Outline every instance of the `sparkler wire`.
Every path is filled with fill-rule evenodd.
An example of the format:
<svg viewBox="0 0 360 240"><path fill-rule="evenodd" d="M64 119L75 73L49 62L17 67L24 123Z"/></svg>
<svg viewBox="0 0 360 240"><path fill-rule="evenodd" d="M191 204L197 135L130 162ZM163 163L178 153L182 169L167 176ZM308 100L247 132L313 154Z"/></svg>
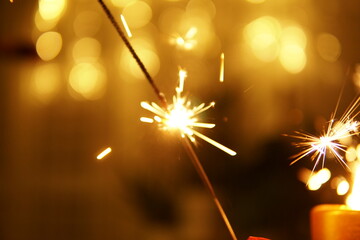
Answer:
<svg viewBox="0 0 360 240"><path fill-rule="evenodd" d="M228 218L220 203L220 202L217 197L212 185L204 169L191 144L189 139L185 137L186 138L182 138L184 147L186 150L198 174L203 182L203 183L209 191L219 212L233 240L237 240L237 238Z"/></svg>
<svg viewBox="0 0 360 240"><path fill-rule="evenodd" d="M167 108L167 103L166 99L164 95L159 89L152 78L145 66L137 54L127 38L117 22L107 6L103 1L104 0L98 0L99 3L103 9L108 18L114 27L124 43L132 55L136 62L139 66L141 70L152 87L157 96L165 108Z"/></svg>

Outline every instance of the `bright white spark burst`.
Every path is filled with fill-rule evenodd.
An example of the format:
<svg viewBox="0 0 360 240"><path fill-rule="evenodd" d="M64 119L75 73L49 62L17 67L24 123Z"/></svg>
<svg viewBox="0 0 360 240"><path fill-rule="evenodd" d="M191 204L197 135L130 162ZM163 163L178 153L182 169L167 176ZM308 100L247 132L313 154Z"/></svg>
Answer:
<svg viewBox="0 0 360 240"><path fill-rule="evenodd" d="M150 123L157 123L162 129L167 130L175 130L179 131L182 137L186 137L190 139L190 141L195 142L195 136L196 136L211 144L232 156L236 155L236 152L230 149L210 138L202 134L193 128L212 128L216 125L212 123L207 123L199 122L197 116L201 113L207 110L215 105L215 102L212 102L206 106L204 102L197 106L192 107L191 101L190 101L185 97L182 96L184 86L184 82L187 75L186 71L181 69L179 72L179 85L176 89L176 95L173 96L173 103L168 106L168 109L164 109L155 103L141 102L141 107L157 115L152 118L143 117L139 119L143 122Z"/></svg>
<svg viewBox="0 0 360 240"><path fill-rule="evenodd" d="M343 156L346 151L346 146L340 142L346 138L351 137L360 133L359 128L360 122L355 121L355 117L360 113L356 111L359 106L360 98L357 98L350 106L344 114L339 121L335 121L335 113L333 114L331 119L328 124L327 129L324 134L318 137L311 134L306 133L302 132L295 132L295 135L287 135L300 141L294 143L295 146L304 149L297 154L293 156L294 160L291 164L296 162L305 157L310 156L310 159L315 162L313 169L313 172L320 162L323 169L325 162L327 153L331 153L338 161L342 165L348 169L349 168Z"/></svg>

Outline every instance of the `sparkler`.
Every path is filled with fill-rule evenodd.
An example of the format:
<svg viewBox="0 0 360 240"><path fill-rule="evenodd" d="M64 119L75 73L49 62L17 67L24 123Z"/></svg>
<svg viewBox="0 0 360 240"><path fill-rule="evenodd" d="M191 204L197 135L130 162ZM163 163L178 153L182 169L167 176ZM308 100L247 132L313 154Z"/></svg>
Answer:
<svg viewBox="0 0 360 240"><path fill-rule="evenodd" d="M173 96L173 103L168 106L168 109L164 109L160 107L155 103L141 102L141 107L157 115L152 118L141 118L140 120L147 123L155 123L159 124L160 128L166 130L172 130L179 131L182 138L187 137L191 142L196 143L195 135L196 136L218 148L232 156L236 155L236 152L228 148L214 140L202 134L193 128L214 128L216 124L199 122L197 116L210 108L215 106L215 101L205 106L205 103L201 103L200 105L192 107L191 105L191 101L182 96L184 86L184 82L187 75L186 71L181 69L179 72L179 85L176 89L176 95Z"/></svg>
<svg viewBox="0 0 360 240"><path fill-rule="evenodd" d="M183 140L184 146L194 165L200 177L212 195L214 202L233 240L238 240L225 213L205 172L195 152L192 147L191 142L195 142L195 136L200 138L215 146L231 155L236 155L236 152L228 148L193 129L195 127L212 128L216 125L212 123L204 123L198 122L196 116L214 106L214 103L211 103L207 106L203 103L191 109L191 102L182 96L186 72L180 70L179 76L180 76L179 86L176 90L176 94L173 98L173 104L168 106L165 96L158 88L145 67L116 21L114 17L106 5L102 0L98 0L99 3L119 35L129 50L147 79L163 106L161 107L155 103L150 104L145 102L141 103L142 107L156 114L157 114L153 119L166 129L175 129L179 131ZM152 118L140 118L144 122L153 122ZM194 29L187 35L195 35L198 29Z"/></svg>
<svg viewBox="0 0 360 240"><path fill-rule="evenodd" d="M302 149L299 153L291 157L295 159L291 163L291 165L303 158L310 156L310 159L315 162L313 169L314 172L319 163L322 163L322 168L324 167L327 156L327 153L331 153L342 166L350 170L342 154L346 152L346 146L340 142L346 138L351 137L360 133L359 128L360 122L356 121L355 119L359 113L358 108L360 104L360 97L358 97L348 108L340 119L336 121L335 117L338 104L328 123L326 130L322 135L318 136L303 132L295 132L295 135L285 135L296 139L300 141L293 144Z"/></svg>

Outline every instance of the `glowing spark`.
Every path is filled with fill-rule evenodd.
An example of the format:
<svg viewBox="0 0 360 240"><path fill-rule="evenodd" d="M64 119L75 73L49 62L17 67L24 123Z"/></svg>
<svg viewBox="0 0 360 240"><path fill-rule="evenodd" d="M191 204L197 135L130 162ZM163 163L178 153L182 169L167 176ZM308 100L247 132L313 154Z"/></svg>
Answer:
<svg viewBox="0 0 360 240"><path fill-rule="evenodd" d="M176 45L186 50L191 50L197 43L197 41L193 39L197 33L197 31L198 31L196 27L191 27L186 33L184 37L180 36L177 33L177 36L171 38L170 41L171 43Z"/></svg>
<svg viewBox="0 0 360 240"><path fill-rule="evenodd" d="M360 98L357 98L350 106L345 112L343 116L337 121L334 120L335 113L333 114L331 119L328 124L327 129L320 137L312 135L307 133L301 132L295 132L295 135L286 135L299 140L299 142L294 143L295 146L304 149L292 157L295 160L290 164L293 164L303 158L309 156L311 160L316 162L315 163L313 168L313 172L320 162L323 168L325 163L327 152L331 153L338 161L342 165L348 169L349 169L344 158L341 154L346 153L346 146L340 143L340 141L346 138L354 136L359 134L359 127L360 123L354 120L359 113L354 111L359 107Z"/></svg>
<svg viewBox="0 0 360 240"><path fill-rule="evenodd" d="M220 60L221 60L220 65L220 74L219 78L220 82L224 82L224 53L221 53Z"/></svg>
<svg viewBox="0 0 360 240"><path fill-rule="evenodd" d="M129 38L133 37L132 36L132 34L129 28L124 16L121 14L120 16L122 23Z"/></svg>
<svg viewBox="0 0 360 240"><path fill-rule="evenodd" d="M179 74L179 85L176 89L176 95L173 96L173 103L168 106L168 109L164 109L159 106L155 103L141 102L141 107L155 114L156 114L153 119L149 120L149 118L141 118L143 122L151 123L155 122L159 125L161 129L168 130L174 130L178 131L182 137L187 137L191 142L195 142L195 136L200 138L225 152L232 156L236 155L236 152L230 149L210 138L202 134L193 128L212 128L216 125L212 123L207 123L199 122L197 116L201 113L207 110L215 105L215 102L212 102L206 106L204 102L197 106L192 107L190 102L187 98L182 96L184 86L184 82L187 75L185 70L180 69Z"/></svg>
<svg viewBox="0 0 360 240"><path fill-rule="evenodd" d="M103 159L105 156L109 154L112 150L109 146L108 148L107 148L98 155L97 158L99 160Z"/></svg>

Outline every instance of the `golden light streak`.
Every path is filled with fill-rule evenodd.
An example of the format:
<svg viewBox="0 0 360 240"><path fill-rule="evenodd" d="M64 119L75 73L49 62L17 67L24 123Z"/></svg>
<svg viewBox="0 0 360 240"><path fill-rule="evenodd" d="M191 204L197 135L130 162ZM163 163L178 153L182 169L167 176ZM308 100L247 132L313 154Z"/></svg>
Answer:
<svg viewBox="0 0 360 240"><path fill-rule="evenodd" d="M140 120L141 121L147 123L153 123L154 121L154 119L145 117L141 117Z"/></svg>
<svg viewBox="0 0 360 240"><path fill-rule="evenodd" d="M220 82L224 82L224 53L221 53L220 58L220 74L219 78Z"/></svg>
<svg viewBox="0 0 360 240"><path fill-rule="evenodd" d="M120 16L121 20L126 32L128 37L131 38L132 36L132 34L129 28L124 16L121 14Z"/></svg>
<svg viewBox="0 0 360 240"><path fill-rule="evenodd" d="M301 159L309 156L311 160L316 162L314 163L313 172L320 162L324 168L327 152L331 153L338 161L342 165L349 170L349 168L343 155L346 151L346 146L340 143L341 140L359 134L359 127L360 123L354 119L359 113L358 109L360 101L360 97L358 97L348 108L340 119L336 121L335 117L336 109L333 114L323 134L319 136L314 136L314 135L302 132L295 132L295 135L286 135L300 141L294 143L295 146L303 149L298 153L291 157L295 160L290 164L293 164Z"/></svg>
<svg viewBox="0 0 360 240"><path fill-rule="evenodd" d="M356 210L360 210L360 164L358 161L355 165L353 172L354 180L351 193L350 194L347 198L346 203L351 209Z"/></svg>
<svg viewBox="0 0 360 240"><path fill-rule="evenodd" d="M187 98L182 96L183 91L184 87L184 82L187 75L186 71L180 68L179 73L179 85L176 89L176 95L173 96L173 103L169 105L167 109L163 109L155 103L142 102L140 103L141 107L155 114L154 119L161 129L166 130L173 130L178 131L183 138L187 137L191 142L195 142L195 136L196 136L225 152L232 156L236 155L236 152L230 149L210 138L206 136L194 129L195 128L212 128L216 125L212 123L207 123L199 122L197 116L201 113L207 110L215 105L215 102L211 102L211 103L207 105L204 102L197 106L192 107L191 101L187 100ZM141 118L143 122L153 123L147 118Z"/></svg>
<svg viewBox="0 0 360 240"><path fill-rule="evenodd" d="M107 148L98 155L97 158L99 160L103 159L105 156L109 154L112 150L109 146L108 148Z"/></svg>

